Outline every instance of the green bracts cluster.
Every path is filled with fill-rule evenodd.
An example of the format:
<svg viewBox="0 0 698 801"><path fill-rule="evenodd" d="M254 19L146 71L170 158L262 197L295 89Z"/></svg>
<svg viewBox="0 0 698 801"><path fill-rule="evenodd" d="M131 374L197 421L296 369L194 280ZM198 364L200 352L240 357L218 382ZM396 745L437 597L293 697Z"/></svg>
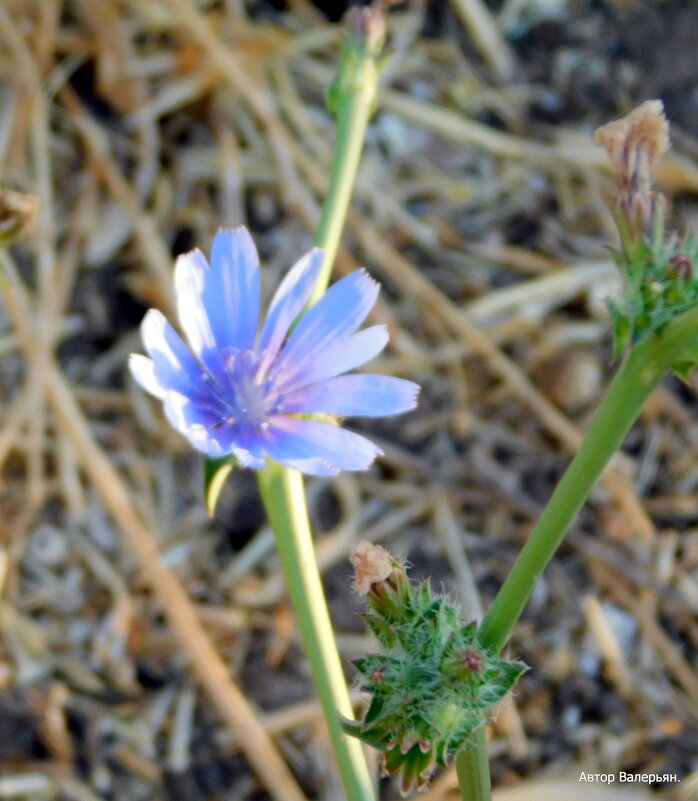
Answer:
<svg viewBox="0 0 698 801"><path fill-rule="evenodd" d="M637 237L632 243L632 247L625 247L613 255L624 281L623 300L609 303L613 326L615 354L621 354L628 346L637 344L662 331L669 322L684 312L698 305L698 275L695 270L698 263L698 242L692 233L680 239L676 236L665 239L663 225L658 221L653 237ZM678 363L672 366L675 371L684 377L697 361L691 359L689 364ZM624 221L619 213L619 228Z"/></svg>
<svg viewBox="0 0 698 801"><path fill-rule="evenodd" d="M382 766L388 774L401 773L401 790L405 794L426 784L436 765L445 766L464 746L475 730L484 725L492 713L493 707L502 699L526 669L523 663L501 659L480 645L476 624L461 625L456 609L443 598L434 595L428 581L415 586L411 585L402 564L393 559L393 570L385 579L372 583L365 596L371 611L363 617L384 652L357 660L353 663L363 678L361 688L373 696L362 721L342 721L345 732L354 735L382 752Z"/></svg>

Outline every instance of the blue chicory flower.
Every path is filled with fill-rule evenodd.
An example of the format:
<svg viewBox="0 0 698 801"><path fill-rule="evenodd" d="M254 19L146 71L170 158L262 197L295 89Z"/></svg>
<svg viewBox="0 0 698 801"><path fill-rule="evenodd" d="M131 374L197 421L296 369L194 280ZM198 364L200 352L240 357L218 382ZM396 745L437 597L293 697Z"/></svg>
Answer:
<svg viewBox="0 0 698 801"><path fill-rule="evenodd" d="M289 467L314 475L333 475L342 470L363 470L382 452L366 438L335 425L300 416L321 413L330 415L379 417L403 412L415 407L419 387L412 382L392 377L364 374L342 375L377 355L389 340L385 325L378 325L356 332L376 301L380 286L361 269L336 282L304 316L290 334L291 326L308 302L322 265L323 250L313 249L296 263L279 286L259 335L260 275L258 254L247 229L219 230L212 245L211 267L198 249L178 257L174 271L179 319L190 344L188 348L162 314L151 308L141 326L143 343L150 358L132 353L129 368L142 387L163 401L168 420L197 449L212 458L234 455L244 466L263 468L267 456Z"/></svg>

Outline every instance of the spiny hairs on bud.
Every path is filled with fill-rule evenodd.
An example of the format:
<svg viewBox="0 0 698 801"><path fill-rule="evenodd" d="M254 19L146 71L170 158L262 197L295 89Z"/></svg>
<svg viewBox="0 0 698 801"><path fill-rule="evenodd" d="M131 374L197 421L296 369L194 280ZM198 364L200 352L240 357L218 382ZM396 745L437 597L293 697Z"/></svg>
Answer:
<svg viewBox="0 0 698 801"><path fill-rule="evenodd" d="M595 131L595 142L605 149L609 157L614 175L622 192L648 191L651 186L653 170L665 155L669 147L669 126L660 100L651 100L645 102L622 118L608 123Z"/></svg>
<svg viewBox="0 0 698 801"><path fill-rule="evenodd" d="M503 660L483 647L475 624L461 625L457 610L444 599L433 594L429 582L411 585L404 565L379 546L361 542L350 556L357 572L355 587L365 596L369 611L363 618L381 647L382 653L356 660L354 664L362 678L361 688L372 697L362 721L342 720L343 730L382 751L381 765L387 774L400 774L402 794L426 785L436 765L445 766L450 758L461 750L475 731L482 726L525 669L521 662Z"/></svg>

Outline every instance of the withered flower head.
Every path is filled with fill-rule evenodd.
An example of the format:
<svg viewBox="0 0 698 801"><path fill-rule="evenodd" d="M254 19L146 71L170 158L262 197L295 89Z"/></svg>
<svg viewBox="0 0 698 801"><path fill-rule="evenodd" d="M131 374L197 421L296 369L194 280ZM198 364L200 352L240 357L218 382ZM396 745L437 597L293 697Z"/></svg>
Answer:
<svg viewBox="0 0 698 801"><path fill-rule="evenodd" d="M643 103L621 119L610 122L595 131L595 142L605 149L610 159L614 175L622 191L630 193L648 192L651 186L654 167L661 161L669 147L669 126L660 100L651 100Z"/></svg>
<svg viewBox="0 0 698 801"><path fill-rule="evenodd" d="M366 595L370 592L372 584L387 579L391 574L394 568L393 559L387 550L381 546L367 541L361 541L354 546L350 555L350 561L355 571L355 578L354 587L359 594Z"/></svg>

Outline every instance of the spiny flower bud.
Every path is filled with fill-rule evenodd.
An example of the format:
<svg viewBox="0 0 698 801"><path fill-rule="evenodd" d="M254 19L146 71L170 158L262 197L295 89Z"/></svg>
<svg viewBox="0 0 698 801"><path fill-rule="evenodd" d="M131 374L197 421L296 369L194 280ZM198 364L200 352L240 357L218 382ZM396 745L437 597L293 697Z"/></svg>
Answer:
<svg viewBox="0 0 698 801"><path fill-rule="evenodd" d="M613 253L623 277L623 296L617 301L609 304L612 321L615 354L620 355L626 348L660 332L671 320L698 305L698 278L693 267L698 263L698 243L692 233L680 239L675 235L667 236L665 230L666 201L662 194L652 189L653 170L669 149L669 127L659 100L645 102L625 117L610 123L597 130L596 142L605 148L611 161L612 169L621 190L614 215L621 239L621 249ZM698 349L671 366L684 379L698 362Z"/></svg>
<svg viewBox="0 0 698 801"><path fill-rule="evenodd" d="M460 661L464 670L475 673L475 672L481 672L485 665L485 660L483 656L478 650L468 649L459 654Z"/></svg>
<svg viewBox="0 0 698 801"><path fill-rule="evenodd" d="M362 678L361 688L372 696L362 721L342 720L344 730L381 751L384 772L401 774L402 793L424 787L436 765L446 765L449 758L460 751L475 731L487 721L492 709L506 694L526 667L522 663L503 660L480 645L476 624L461 625L456 609L434 594L428 581L414 587L409 581L404 565L379 546L361 543L352 552L351 560L356 570L355 588L364 595L372 610L364 619L383 649L382 653L355 660L354 665Z"/></svg>

